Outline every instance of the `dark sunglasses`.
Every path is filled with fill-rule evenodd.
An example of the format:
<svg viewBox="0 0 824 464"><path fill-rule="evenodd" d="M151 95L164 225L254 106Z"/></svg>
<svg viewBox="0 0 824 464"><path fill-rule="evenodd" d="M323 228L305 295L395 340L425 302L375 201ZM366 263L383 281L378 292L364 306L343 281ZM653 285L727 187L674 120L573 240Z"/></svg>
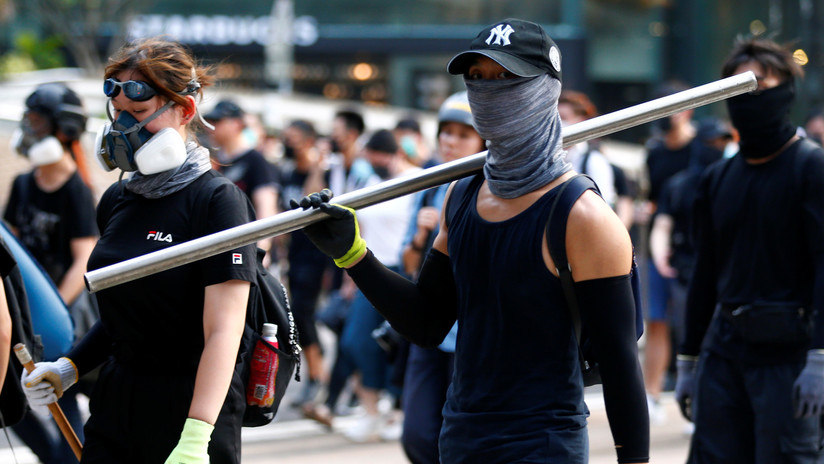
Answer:
<svg viewBox="0 0 824 464"><path fill-rule="evenodd" d="M125 96L134 101L142 102L154 97L157 93L147 82L131 80L124 82L120 82L112 78L109 78L104 81L103 89L104 93L107 97L113 98L117 96L122 88Z"/></svg>

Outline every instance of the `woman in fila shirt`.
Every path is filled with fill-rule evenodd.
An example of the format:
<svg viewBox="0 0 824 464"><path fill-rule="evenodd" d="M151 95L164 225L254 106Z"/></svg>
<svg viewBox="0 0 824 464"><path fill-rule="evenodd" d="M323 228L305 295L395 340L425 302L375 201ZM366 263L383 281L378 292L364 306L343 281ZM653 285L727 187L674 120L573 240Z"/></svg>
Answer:
<svg viewBox="0 0 824 464"><path fill-rule="evenodd" d="M39 363L36 370L22 379L31 404L46 404L53 401L83 373L106 361L90 403L91 416L86 425L83 463L240 463L240 430L244 406L243 385L234 368L243 329L250 282L254 277L254 246L247 246L98 292L101 319L68 355L52 363ZM211 79L180 44L160 39L148 39L123 46L110 60L105 72L104 92L109 98L112 122L102 128L95 148L105 168L137 172L110 187L101 199L97 216L101 237L89 260L89 269L95 269L254 220L254 212L244 194L231 183L208 183L218 173L211 171L208 151L196 143L191 126L197 115L196 99ZM205 218L193 212L208 211Z"/></svg>

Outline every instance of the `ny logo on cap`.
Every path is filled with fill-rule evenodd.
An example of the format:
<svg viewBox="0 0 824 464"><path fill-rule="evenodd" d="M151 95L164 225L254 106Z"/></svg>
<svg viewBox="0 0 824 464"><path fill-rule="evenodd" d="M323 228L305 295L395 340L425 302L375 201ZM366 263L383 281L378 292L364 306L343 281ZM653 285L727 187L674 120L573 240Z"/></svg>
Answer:
<svg viewBox="0 0 824 464"><path fill-rule="evenodd" d="M488 46L492 44L506 46L510 44L509 36L515 31L509 24L503 25L505 24L501 24L491 29L489 37L488 37L485 42Z"/></svg>

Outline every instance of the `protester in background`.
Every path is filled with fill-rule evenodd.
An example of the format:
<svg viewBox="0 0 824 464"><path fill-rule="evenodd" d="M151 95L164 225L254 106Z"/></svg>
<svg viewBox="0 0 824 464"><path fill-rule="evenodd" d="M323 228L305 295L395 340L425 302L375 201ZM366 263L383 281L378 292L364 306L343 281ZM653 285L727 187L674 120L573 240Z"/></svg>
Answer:
<svg viewBox="0 0 824 464"><path fill-rule="evenodd" d="M566 158L576 172L588 175L596 182L605 201L614 208L616 199L614 174L612 166L608 159L603 155L593 143L587 142L583 142L567 148ZM563 90L558 102L558 110L562 123L566 126L587 120L598 115L596 107L584 93L570 90Z"/></svg>
<svg viewBox="0 0 824 464"><path fill-rule="evenodd" d="M666 412L657 401L665 385L666 375L672 359L672 341L670 335L669 315L671 300L670 288L673 279L660 275L650 256L646 264L646 292L647 296L644 359L644 373L649 412L653 423L660 424L666 421ZM664 186L672 176L688 167L693 153L701 150L701 143L695 138L696 130L692 123L693 110L687 110L659 120L655 125L656 135L647 142L647 151L646 164L649 183L648 202L652 215L648 226L651 227L657 217L657 204ZM658 95L662 97L687 89L686 85L679 82L671 82L662 86L658 91Z"/></svg>
<svg viewBox="0 0 824 464"><path fill-rule="evenodd" d="M404 416L403 432L401 441L405 454L413 464L439 464L438 440L443 422L442 410L453 374L457 327L455 323L438 348L425 348L414 344L410 345L404 380L402 401ZM446 163L483 151L486 145L475 129L467 94L464 90L445 99L438 112L438 158ZM418 193L403 247L402 258L405 274L417 278L422 263L439 231L438 226L440 214L449 183Z"/></svg>
<svg viewBox="0 0 824 464"><path fill-rule="evenodd" d="M650 253L656 269L669 283L670 302L667 313L667 321L670 335L676 347L684 341L684 314L686 303L686 292L692 272L695 258L695 251L690 239L692 208L701 175L708 166L722 158L726 146L732 139L731 131L717 118L707 118L699 122L696 139L701 142L701 147L693 151L688 168L676 174L665 184L658 202L657 212L650 235ZM658 408L652 416L652 420L659 423L664 421L663 409ZM670 358L669 344L660 346L661 353L657 353L663 358ZM660 390L651 393L652 403L658 406L660 398Z"/></svg>
<svg viewBox="0 0 824 464"><path fill-rule="evenodd" d="M263 219L277 213L279 179L274 166L265 159L262 153L255 148L259 141L257 133L247 126L246 120L249 116L233 100L222 100L209 112L204 115L205 119L215 126L211 134L212 141L219 149L216 155L216 169L236 184L251 200L258 218ZM264 239L258 242L258 247L268 252L271 247L272 239ZM267 253L267 258L263 264L268 265L274 257Z"/></svg>
<svg viewBox="0 0 824 464"><path fill-rule="evenodd" d="M324 188L336 189L340 192L348 192L363 187L373 174L372 170L368 162L359 156L361 145L359 140L365 129L363 117L359 112L351 109L345 109L337 112L333 120L331 136L331 154L314 169L308 180L307 187L308 191L318 191Z"/></svg>
<svg viewBox="0 0 824 464"><path fill-rule="evenodd" d="M255 276L255 248L250 245L97 292L101 319L66 357L43 363L21 380L30 403L43 406L55 401L83 374L105 362L89 405L91 415L85 427L83 463L240 463L241 424L245 403L245 389L236 367L250 285ZM137 172L109 187L99 203L97 220L102 234L88 261L90 271L254 220L251 204L241 190L231 183L212 188L208 182L219 174L212 170L208 151L196 143L190 125L197 116L197 99L211 80L206 68L199 66L183 45L157 37L126 44L111 57L105 70L103 90L113 111L112 122L101 129L95 149L103 166ZM197 211L209 211L204 217L196 216ZM132 134L132 142L122 140Z"/></svg>
<svg viewBox="0 0 824 464"><path fill-rule="evenodd" d="M376 312L361 291L357 289L344 326L340 341L341 354L359 376L359 386L355 392L366 413L344 433L348 438L357 442L369 441L378 438L396 438L400 436L401 422L397 417L385 418L379 415L378 402L380 393L389 387L388 381L391 375L390 364L387 354L372 338L372 332L384 322L384 318ZM402 240L410 220L413 196L408 195L367 207L361 211L361 233L372 245L375 254L380 257L393 269L399 271ZM410 174L420 169L409 163L401 153L394 135L389 130L380 130L371 135L364 148L364 156L375 172L375 177L368 184L372 184Z"/></svg>
<svg viewBox="0 0 824 464"><path fill-rule="evenodd" d="M816 108L809 113L805 122L804 129L806 133L806 137L820 145L824 145L824 109L820 108Z"/></svg>
<svg viewBox="0 0 824 464"><path fill-rule="evenodd" d="M328 258L314 247L303 233L291 233L288 237L288 283L290 294L290 301L308 371L308 380L303 387L300 395L296 401L296 406L302 408L306 414L321 386L327 382L322 349L318 335L315 318L316 307L322 290L323 276L326 270L331 264ZM310 173L320 162L320 155L315 145L317 135L312 124L303 120L292 121L283 131L284 160L281 164L282 175L281 190L283 201L298 200L307 193L304 186ZM282 206L289 209L288 203Z"/></svg>
<svg viewBox="0 0 824 464"><path fill-rule="evenodd" d="M393 131L402 152L407 157L408 161L414 164L425 168L430 167L434 164L431 159L431 155L428 147L424 140L418 120L412 116L410 116L398 121Z"/></svg>
<svg viewBox="0 0 824 464"><path fill-rule="evenodd" d="M94 202L92 192L82 179L75 161L85 156L78 141L85 130L87 117L80 98L73 90L60 83L48 83L38 87L25 101L26 109L19 130L12 143L18 153L28 158L34 169L15 178L4 215L12 230L46 272L57 287L61 297L69 308L75 323L76 335L81 337L97 319L96 306L85 288L84 275L90 254L97 240L98 231L94 219ZM44 463L71 463L77 461L68 443L60 436L54 423L30 411L24 420L11 428ZM80 389L75 389L60 400L59 404L82 441L82 419L76 396ZM94 381L87 377L83 382L83 392L88 394Z"/></svg>
<svg viewBox="0 0 824 464"><path fill-rule="evenodd" d="M587 415L577 345L561 285L545 245L544 233L554 189L575 175L564 158L557 104L560 91L561 57L557 47L538 24L508 18L483 29L472 42L471 49L454 57L447 67L450 73L463 75L476 128L489 147L483 174L455 183L446 200L438 234L415 284L381 265L360 236L354 210L328 203L331 192L315 193L301 200L302 207L318 207L331 217L303 229L314 243L347 272L396 330L413 342L430 348L438 345L458 320L455 373L443 411L444 421L439 443L441 463L588 462ZM619 463L649 462L649 424L636 345L635 308L629 274L633 260L631 243L625 227L601 198L587 190L572 207L567 227L567 249L583 320L592 332L604 387L604 397Z"/></svg>
<svg viewBox="0 0 824 464"><path fill-rule="evenodd" d="M821 462L824 458L821 442L821 423L824 406L824 226L824 149L798 136L789 115L795 94L795 78L804 76L802 68L793 58L791 49L764 38L738 39L722 68L723 78L752 70L758 81L758 90L725 100L731 121L740 134L739 154L709 167L695 196L694 233L697 254L687 299L685 340L679 351L676 396L684 416L695 423L688 463L724 462L729 463Z"/></svg>

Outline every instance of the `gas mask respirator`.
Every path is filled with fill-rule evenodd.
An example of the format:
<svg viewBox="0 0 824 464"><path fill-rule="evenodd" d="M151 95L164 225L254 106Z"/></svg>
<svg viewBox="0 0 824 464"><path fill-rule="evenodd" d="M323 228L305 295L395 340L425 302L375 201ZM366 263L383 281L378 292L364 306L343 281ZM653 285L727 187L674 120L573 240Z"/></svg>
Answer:
<svg viewBox="0 0 824 464"><path fill-rule="evenodd" d="M12 134L10 141L10 145L12 149L22 155L27 157L34 167L52 164L60 161L64 154L63 146L55 136L51 135L44 137L38 137L24 117L20 127L16 128Z"/></svg>
<svg viewBox="0 0 824 464"><path fill-rule="evenodd" d="M149 117L139 122L128 112L122 110L115 121L105 124L98 132L94 146L97 154L96 158L107 172L117 168L128 172L137 171L144 175L154 174L179 167L185 162L187 155L185 143L177 130L168 127L153 134L144 127L174 104L170 101Z"/></svg>

